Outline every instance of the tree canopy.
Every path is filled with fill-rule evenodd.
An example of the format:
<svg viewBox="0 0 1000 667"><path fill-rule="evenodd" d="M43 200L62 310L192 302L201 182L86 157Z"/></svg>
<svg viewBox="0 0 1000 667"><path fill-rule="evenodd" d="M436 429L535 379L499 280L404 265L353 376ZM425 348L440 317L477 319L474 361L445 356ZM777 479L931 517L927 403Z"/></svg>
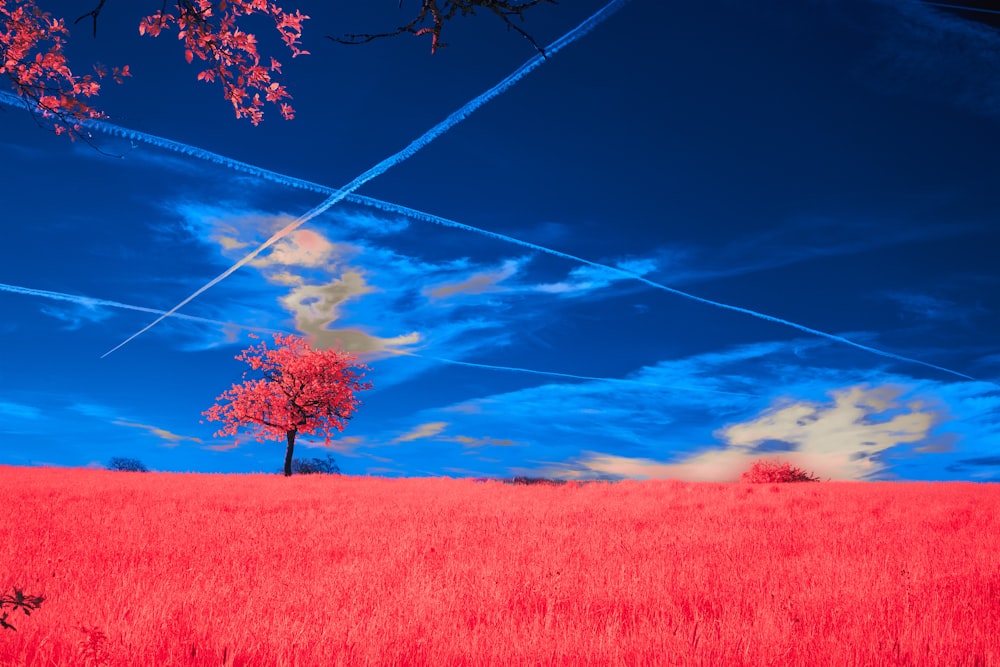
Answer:
<svg viewBox="0 0 1000 667"><path fill-rule="evenodd" d="M257 439L287 440L284 467L285 476L290 476L296 435L319 433L325 435L327 444L335 433L342 430L361 404L355 393L372 388L371 383L363 381L365 365L358 364L355 356L335 349L313 349L305 339L292 335L274 334L275 348L268 348L265 342L249 347L236 357L263 377L248 378L246 372L242 384L235 384L216 399L217 403L202 414L210 421L219 421L225 424L215 435L236 435L242 428L251 430Z"/></svg>

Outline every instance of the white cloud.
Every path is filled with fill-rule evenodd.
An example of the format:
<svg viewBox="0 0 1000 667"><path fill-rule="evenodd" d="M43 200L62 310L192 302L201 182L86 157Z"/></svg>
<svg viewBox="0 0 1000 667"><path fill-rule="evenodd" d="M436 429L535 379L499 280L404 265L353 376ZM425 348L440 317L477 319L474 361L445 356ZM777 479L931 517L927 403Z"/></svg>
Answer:
<svg viewBox="0 0 1000 667"><path fill-rule="evenodd" d="M787 399L779 402L751 420L726 426L718 432L719 438L730 447L748 452L768 441L787 442L796 450L788 455L789 460L803 462L821 474L839 479L859 479L880 471L885 465L878 463L878 455L900 445L921 443L926 447L934 437L934 428L949 417L947 410L942 404L913 396L906 398L906 388L892 385L872 387L858 385L830 391L830 400L824 402Z"/></svg>
<svg viewBox="0 0 1000 667"><path fill-rule="evenodd" d="M6 418L27 419L39 419L42 415L41 410L33 406L19 403L4 401L0 401L0 414Z"/></svg>

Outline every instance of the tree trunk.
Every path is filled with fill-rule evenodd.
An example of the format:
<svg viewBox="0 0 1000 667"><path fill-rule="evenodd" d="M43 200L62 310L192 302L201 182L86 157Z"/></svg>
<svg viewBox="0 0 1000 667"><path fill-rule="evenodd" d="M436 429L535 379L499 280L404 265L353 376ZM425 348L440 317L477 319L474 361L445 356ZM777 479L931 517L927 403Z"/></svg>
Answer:
<svg viewBox="0 0 1000 667"><path fill-rule="evenodd" d="M287 440L287 446L284 465L284 476L292 476L292 459L294 447L294 442L297 431L293 429L286 432Z"/></svg>

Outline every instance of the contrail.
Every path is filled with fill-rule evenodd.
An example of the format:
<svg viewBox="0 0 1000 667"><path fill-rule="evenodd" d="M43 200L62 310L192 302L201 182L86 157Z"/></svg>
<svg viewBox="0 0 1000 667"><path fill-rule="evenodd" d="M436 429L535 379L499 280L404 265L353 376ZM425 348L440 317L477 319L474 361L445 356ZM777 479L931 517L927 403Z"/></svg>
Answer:
<svg viewBox="0 0 1000 667"><path fill-rule="evenodd" d="M366 198L365 203L381 210L440 225L475 232L499 240L565 259L610 271L641 282L651 287L688 299L712 306L737 312L774 323L786 326L878 355L896 360L920 365L970 380L977 380L963 373L930 363L871 347L840 336L815 329L787 320L744 308L700 297L648 279L639 274L617 267L597 262L501 234L481 229L455 221L388 202Z"/></svg>
<svg viewBox="0 0 1000 667"><path fill-rule="evenodd" d="M111 136L126 139L133 143L137 142L225 167L232 170L288 187L307 191L328 196L336 194L338 189L283 174L237 160L191 145L99 120L86 120L81 122L82 127ZM11 93L0 91L0 104L30 110L31 106L27 101Z"/></svg>
<svg viewBox="0 0 1000 667"><path fill-rule="evenodd" d="M450 359L394 349L391 354L421 358L440 363L492 370L588 381L594 381L636 385L653 388L703 392L742 396L754 396L750 393L722 390L700 386L682 385L667 385L660 383L623 378L589 376L509 366L496 365ZM72 303L88 307L99 306L156 314L165 314L167 311L98 298L0 283L0 291ZM286 331L261 327L255 327L183 314L175 313L171 317L194 322L267 333L293 333Z"/></svg>
<svg viewBox="0 0 1000 667"><path fill-rule="evenodd" d="M40 297L52 300L68 302L87 307L100 306L154 314L166 314L166 311L97 298L38 289L0 283L0 291L17 294ZM207 324L268 333L276 332L278 330L260 327L254 327L178 313L173 313L171 317Z"/></svg>
<svg viewBox="0 0 1000 667"><path fill-rule="evenodd" d="M920 365L969 380L977 379L960 372L916 359L885 351L786 320L736 306L710 300L652 281L630 271L577 256L501 234L393 203L364 196L348 194L347 199L353 202L413 219L467 231L550 255L610 271L644 283L648 286L709 305L745 314L789 327L894 360ZM88 125L107 133L143 142L161 148L205 160L286 186L333 196L305 215L311 220L318 208L326 209L331 199L341 195L342 191L305 180L292 177L251 165L195 147L102 122L89 121ZM299 218L284 228L236 266L217 278L170 311L147 310L164 315L102 356L107 356L154 326L202 293L222 280L279 239L302 224ZM23 101L13 95L0 91L0 102L24 106Z"/></svg>
<svg viewBox="0 0 1000 667"><path fill-rule="evenodd" d="M673 389L687 391L699 391L746 396L753 395L745 392L734 392L694 386L667 385L651 382L621 378L587 376L509 366L503 366L456 360L394 349L393 354L422 358L441 363L484 369L580 380L630 384L662 389ZM28 296L32 296L72 303L88 307L100 306L163 315L166 311L98 298L37 289L0 283L0 291ZM194 322L268 333L293 333L279 330L260 327L254 327L176 313L172 317Z"/></svg>
<svg viewBox="0 0 1000 667"><path fill-rule="evenodd" d="M570 379L618 383L643 386L660 389L672 389L680 391L697 391L742 396L758 396L747 392L738 392L686 385L665 385L665 384L625 378L615 378L588 376L548 371L543 371L518 367L495 365L455 360L401 351L394 351L398 355L419 357L442 363L492 370L558 377Z"/></svg>
<svg viewBox="0 0 1000 667"><path fill-rule="evenodd" d="M101 356L106 357L157 324L249 262L267 248L306 222L321 214L366 183L413 156L417 152L448 131L485 104L507 90L540 65L565 47L589 33L602 22L626 4L627 0L614 0L565 35L551 44L546 50L547 56L536 55L499 83L466 104L397 153L383 160L332 195L326 200L273 235L257 248L224 272L197 290L166 313Z"/></svg>
<svg viewBox="0 0 1000 667"><path fill-rule="evenodd" d="M709 305L731 310L786 326L891 359L921 365L966 379L976 379L962 373L922 361L873 348L841 337L758 312L703 298L649 280L639 275L620 268L586 259L546 247L383 200L344 192L348 187L340 190L252 165L196 147L100 121L87 121L86 126L108 134L146 143L150 145L224 166L233 170L289 187L331 196L319 206L279 231L256 250L233 267L171 310L170 315L245 264L262 251L309 219L321 213L342 199L390 213L442 226L464 230L561 258L614 272L642 282L649 286ZM23 100L0 90L0 103L24 106ZM162 321L160 318L102 356L107 356Z"/></svg>
<svg viewBox="0 0 1000 667"><path fill-rule="evenodd" d="M107 356L151 328L244 265L282 237L343 199L377 209L430 223L477 233L491 238L583 264L611 271L681 297L779 324L890 359L919 365L969 380L977 379L963 373L937 365L875 348L832 334L752 310L700 297L650 280L630 271L587 259L393 203L368 197L352 194L353 190L407 158L493 97L500 94L541 63L543 59L537 56L499 84L471 102L407 147L340 190L245 163L196 147L101 121L87 121L83 124L91 129L203 160L282 185L329 196L322 204L278 232L252 253L158 319L102 356ZM620 0L609 5L548 48L550 54L584 35L628 1ZM0 103L29 109L26 102L14 95L0 91Z"/></svg>
<svg viewBox="0 0 1000 667"><path fill-rule="evenodd" d="M383 200L342 192L352 186L340 190L245 163L195 147L102 122L90 121L88 125L101 131L208 161L288 187L329 195L330 198L304 216L286 226L238 264L194 294L170 312L175 311L252 259L263 250L311 218L343 199L383 211L434 224L476 233L494 239L565 259L614 272L661 290L708 305L738 312L792 328L891 359L920 365L970 380L975 378L941 366L870 347L843 337L813 329L793 322L747 309L707 299L649 280L638 274L613 266L593 261L546 247ZM162 321L158 320L102 356L106 356ZM0 92L0 103L14 96Z"/></svg>

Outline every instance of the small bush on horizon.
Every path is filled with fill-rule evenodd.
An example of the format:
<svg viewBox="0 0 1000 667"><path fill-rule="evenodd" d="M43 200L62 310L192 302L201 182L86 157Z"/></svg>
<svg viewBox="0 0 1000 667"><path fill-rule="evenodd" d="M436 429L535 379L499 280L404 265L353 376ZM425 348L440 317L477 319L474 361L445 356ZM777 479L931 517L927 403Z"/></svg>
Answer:
<svg viewBox="0 0 1000 667"><path fill-rule="evenodd" d="M6 594L0 597L0 611L9 606L13 610L20 608L26 616L30 616L31 611L38 609L44 600L44 597L38 596L25 595L21 589L13 588L13 594ZM7 621L10 612L5 610L0 615L0 627L16 631L15 627Z"/></svg>
<svg viewBox="0 0 1000 667"><path fill-rule="evenodd" d="M820 478L799 468L791 466L787 461L782 463L760 460L753 463L748 471L744 472L741 476L741 481L751 483L780 483L803 482L819 482Z"/></svg>
<svg viewBox="0 0 1000 667"><path fill-rule="evenodd" d="M314 458L308 460L295 458L291 463L291 469L294 474L340 474L340 469L331 455L328 454L326 459Z"/></svg>
<svg viewBox="0 0 1000 667"><path fill-rule="evenodd" d="M508 481L509 480L504 480L505 483L517 485L536 485L540 484L553 485L561 485L566 484L566 480L553 479L541 477L535 477L517 476Z"/></svg>
<svg viewBox="0 0 1000 667"><path fill-rule="evenodd" d="M107 469L114 471L137 472L149 472L149 470L142 462L137 459L122 457L112 457L109 461Z"/></svg>

